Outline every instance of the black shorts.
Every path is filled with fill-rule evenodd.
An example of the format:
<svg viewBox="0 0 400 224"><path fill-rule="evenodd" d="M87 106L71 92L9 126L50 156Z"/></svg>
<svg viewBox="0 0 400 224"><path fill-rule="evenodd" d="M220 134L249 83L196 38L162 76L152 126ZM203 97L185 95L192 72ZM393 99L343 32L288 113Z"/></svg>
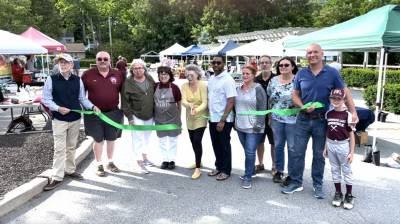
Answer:
<svg viewBox="0 0 400 224"><path fill-rule="evenodd" d="M264 143L267 135L268 139L270 145L274 145L274 141L272 128L266 123L265 128L265 130L262 137L260 141L260 143Z"/></svg>
<svg viewBox="0 0 400 224"><path fill-rule="evenodd" d="M97 142L101 142L104 140L109 141L113 141L121 137L122 131L121 129L118 129L108 124L101 120L98 116L94 115L84 115L84 123L85 131L86 135L93 137L93 139ZM123 124L123 113L121 110L117 109L112 111L102 113L114 121Z"/></svg>

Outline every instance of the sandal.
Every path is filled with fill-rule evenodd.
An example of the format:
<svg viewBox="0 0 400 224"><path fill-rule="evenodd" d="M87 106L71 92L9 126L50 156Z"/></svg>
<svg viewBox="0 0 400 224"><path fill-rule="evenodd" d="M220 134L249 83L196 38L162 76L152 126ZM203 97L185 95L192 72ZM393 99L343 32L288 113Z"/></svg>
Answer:
<svg viewBox="0 0 400 224"><path fill-rule="evenodd" d="M226 174L222 172L218 174L216 178L216 180L221 181L228 179L230 176L231 175Z"/></svg>

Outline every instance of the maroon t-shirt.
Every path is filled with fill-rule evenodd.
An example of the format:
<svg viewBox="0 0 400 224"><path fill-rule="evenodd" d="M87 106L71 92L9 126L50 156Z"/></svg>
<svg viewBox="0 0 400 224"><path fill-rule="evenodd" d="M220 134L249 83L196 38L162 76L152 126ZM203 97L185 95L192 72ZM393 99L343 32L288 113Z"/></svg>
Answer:
<svg viewBox="0 0 400 224"><path fill-rule="evenodd" d="M352 130L352 129L349 125L351 121L351 115L352 114L347 111L339 111L331 110L326 113L327 125L327 138L333 140L342 141L340 140L345 140L349 138L349 134Z"/></svg>
<svg viewBox="0 0 400 224"><path fill-rule="evenodd" d="M101 110L105 112L113 110L118 108L119 98L123 83L123 79L122 75L119 71L115 69L111 69L106 77L103 77L99 72L97 68L93 68L84 72L81 78L84 85L85 89L88 93L88 99Z"/></svg>

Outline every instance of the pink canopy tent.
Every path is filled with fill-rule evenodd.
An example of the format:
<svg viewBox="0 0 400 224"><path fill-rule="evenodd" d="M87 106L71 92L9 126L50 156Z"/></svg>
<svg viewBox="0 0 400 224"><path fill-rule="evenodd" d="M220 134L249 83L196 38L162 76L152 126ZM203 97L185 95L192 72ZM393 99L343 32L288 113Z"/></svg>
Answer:
<svg viewBox="0 0 400 224"><path fill-rule="evenodd" d="M29 39L45 48L50 52L48 53L64 52L67 50L66 46L50 37L44 34L32 27L29 27L26 31L19 35Z"/></svg>

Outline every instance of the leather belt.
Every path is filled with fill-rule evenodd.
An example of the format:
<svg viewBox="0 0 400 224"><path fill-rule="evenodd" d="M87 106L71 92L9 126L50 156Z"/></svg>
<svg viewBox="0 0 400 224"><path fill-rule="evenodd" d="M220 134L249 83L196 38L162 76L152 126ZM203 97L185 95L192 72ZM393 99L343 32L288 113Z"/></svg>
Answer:
<svg viewBox="0 0 400 224"><path fill-rule="evenodd" d="M311 113L301 112L301 113L305 118L313 120L320 119L325 119L325 113Z"/></svg>

